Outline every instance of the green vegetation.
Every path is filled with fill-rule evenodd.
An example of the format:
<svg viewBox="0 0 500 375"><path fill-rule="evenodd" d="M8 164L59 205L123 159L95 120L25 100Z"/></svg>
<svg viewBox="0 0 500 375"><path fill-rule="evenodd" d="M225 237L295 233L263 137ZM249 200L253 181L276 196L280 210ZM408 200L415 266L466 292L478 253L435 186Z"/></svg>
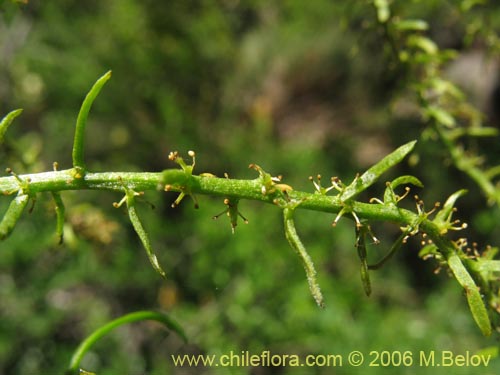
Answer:
<svg viewBox="0 0 500 375"><path fill-rule="evenodd" d="M79 367L100 374L177 374L170 354L272 353L305 355L379 351L422 352L449 350L458 353L497 353L500 263L495 257L500 243L497 128L493 86L473 91L452 70L470 55L482 54L478 62L496 64L499 44L496 29L500 24L492 3L464 1L374 2L289 1L272 4L263 1L142 3L128 1L43 3L0 1L0 113L7 114L0 123L1 159L9 175L0 178L2 218L0 229L0 371L11 374L48 373L77 373ZM427 373L428 367L362 368L370 373ZM181 336L170 335L156 326L124 323L157 319ZM203 368L208 373L252 373L252 368ZM484 371L495 373L500 367L495 358ZM85 100L82 95L101 73L112 68L94 84ZM311 367L314 373L332 373L332 367ZM210 220L227 214L230 225ZM470 368L453 367L455 373L470 373ZM184 152L192 158L191 165L182 159ZM353 368L341 367L337 373L349 373ZM294 373L293 367L282 367L283 373ZM332 176L326 187L321 176Z"/></svg>

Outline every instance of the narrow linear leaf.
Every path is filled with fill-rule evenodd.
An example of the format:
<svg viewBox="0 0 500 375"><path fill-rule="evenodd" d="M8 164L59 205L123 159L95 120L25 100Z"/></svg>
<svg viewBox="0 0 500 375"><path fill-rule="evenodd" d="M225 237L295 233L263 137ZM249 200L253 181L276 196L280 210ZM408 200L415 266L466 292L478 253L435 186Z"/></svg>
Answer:
<svg viewBox="0 0 500 375"><path fill-rule="evenodd" d="M371 283L369 275L369 269L367 263L367 256L365 240L365 231L364 227L356 227L356 246L359 258L361 262L360 268L360 272L361 278L366 295L370 297L371 291Z"/></svg>
<svg viewBox="0 0 500 375"><path fill-rule="evenodd" d="M451 128L455 127L456 123L455 119L450 113L443 109L439 107L433 106L428 106L430 107L426 108L425 112L428 116L432 118L439 123L449 128Z"/></svg>
<svg viewBox="0 0 500 375"><path fill-rule="evenodd" d="M316 278L316 271L312 260L297 234L293 218L293 209L285 208L283 210L285 233L286 238L292 247L299 256L303 264L306 274L310 291L318 306L324 308L324 301L322 293Z"/></svg>
<svg viewBox="0 0 500 375"><path fill-rule="evenodd" d="M55 204L56 218L57 219L56 226L56 233L59 239L59 244L62 244L64 239L64 233L65 211L65 207L63 201L59 192L52 192L52 196L54 200Z"/></svg>
<svg viewBox="0 0 500 375"><path fill-rule="evenodd" d="M485 127L476 127L465 129L465 135L473 137L493 137L498 136L499 132L500 131L496 128L483 126Z"/></svg>
<svg viewBox="0 0 500 375"><path fill-rule="evenodd" d="M482 257L477 259L475 269L482 273L494 273L498 275L500 275L500 260L495 260L483 259Z"/></svg>
<svg viewBox="0 0 500 375"><path fill-rule="evenodd" d="M384 194L384 203L390 203L397 204L397 198L394 191L398 186L402 185L406 185L410 184L418 187L423 188L422 182L417 178L413 176L409 175L405 175L397 178L392 181L386 188Z"/></svg>
<svg viewBox="0 0 500 375"><path fill-rule="evenodd" d="M139 311L130 313L116 319L99 328L86 338L78 347L71 358L69 366L66 372L67 375L73 375L78 374L80 363L84 356L96 342L111 331L120 326L131 323L140 321L151 320L159 322L169 329L175 332L187 343L187 338L181 326L167 315L163 313L152 311Z"/></svg>
<svg viewBox="0 0 500 375"><path fill-rule="evenodd" d="M104 85L111 77L111 71L107 71L102 77L98 79L84 99L77 118L75 134L72 155L74 167L83 169L85 168L84 159L84 134L88 116L92 105L95 99Z"/></svg>
<svg viewBox="0 0 500 375"><path fill-rule="evenodd" d="M371 282L369 274L369 270L366 259L365 259L361 261L360 272L361 278L366 296L370 296L372 291L371 286Z"/></svg>
<svg viewBox="0 0 500 375"><path fill-rule="evenodd" d="M135 208L135 200L133 196L134 192L130 191L131 192L127 192L127 208L130 220L144 247L151 264L156 271L163 277L167 277L164 271L161 267L155 254L153 250L150 242L149 237L142 224Z"/></svg>
<svg viewBox="0 0 500 375"><path fill-rule="evenodd" d="M417 141L411 141L401 146L371 167L358 178L354 180L352 184L347 187L341 195L341 200L345 201L352 198L360 193L376 182L383 173L400 162L407 155L412 151Z"/></svg>
<svg viewBox="0 0 500 375"><path fill-rule="evenodd" d="M401 185L405 185L409 184L422 188L424 187L423 183L417 178L413 176L409 175L404 175L394 179L391 183L391 187L394 189Z"/></svg>
<svg viewBox="0 0 500 375"><path fill-rule="evenodd" d="M439 253L439 248L434 244L429 244L425 246L419 251L418 256L421 258L426 259L426 257L435 255Z"/></svg>
<svg viewBox="0 0 500 375"><path fill-rule="evenodd" d="M20 194L13 199L10 204L0 223L0 240L7 238L11 233L25 208L29 200L29 196L26 194Z"/></svg>
<svg viewBox="0 0 500 375"><path fill-rule="evenodd" d="M396 28L402 31L424 31L428 29L428 24L426 21L418 19L405 19L407 20L402 20L394 23Z"/></svg>
<svg viewBox="0 0 500 375"><path fill-rule="evenodd" d="M448 198L443 206L443 207L436 215L434 222L439 223L445 222L449 217L452 213L452 211L456 202L459 198L467 193L467 189L461 189L454 193Z"/></svg>
<svg viewBox="0 0 500 375"><path fill-rule="evenodd" d="M429 38L423 36L415 35L411 35L408 39L408 45L418 48L430 55L435 54L437 53L439 49L435 42Z"/></svg>
<svg viewBox="0 0 500 375"><path fill-rule="evenodd" d="M0 122L0 144L3 143L4 136L7 130L12 123L15 118L19 116L22 112L24 110L20 109L16 109L7 114Z"/></svg>
<svg viewBox="0 0 500 375"><path fill-rule="evenodd" d="M454 253L448 257L448 264L454 275L457 280L464 289L466 293L467 300L472 314L477 324L485 336L489 336L491 333L491 323L485 306L480 293L479 289L463 264L458 254Z"/></svg>

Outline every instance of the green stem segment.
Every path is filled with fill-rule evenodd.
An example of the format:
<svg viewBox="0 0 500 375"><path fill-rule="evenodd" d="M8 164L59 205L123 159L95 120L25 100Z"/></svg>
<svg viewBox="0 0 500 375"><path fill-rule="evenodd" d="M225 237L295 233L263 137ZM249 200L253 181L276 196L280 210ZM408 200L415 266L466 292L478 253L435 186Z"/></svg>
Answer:
<svg viewBox="0 0 500 375"><path fill-rule="evenodd" d="M83 179L75 179L72 173L73 169L21 175L17 176L24 181L29 181L29 190L32 195L45 192L73 190L104 190L122 193L124 184L129 189L136 191L162 190L165 185L171 185L171 191L182 192L182 187L188 184L192 193L231 198L253 200L273 204L275 196L271 194L263 195L259 179L253 179L247 180L200 176L193 175L187 178L183 172L176 169L168 170L161 172L110 172L94 173L88 172ZM380 221L387 221L402 225L412 225L420 219L417 213L393 205L366 203L351 200L348 207L361 219ZM291 200L302 201L296 209L303 209L338 214L344 206L337 196L330 196L296 190L292 190L287 193ZM19 182L15 177L11 176L0 177L0 195L9 195L19 190Z"/></svg>
<svg viewBox="0 0 500 375"><path fill-rule="evenodd" d="M81 343L75 351L71 359L65 375L78 375L80 363L84 356L97 341L114 329L122 325L140 321L151 320L159 322L166 326L169 329L175 332L181 336L185 342L187 342L187 338L181 326L175 321L165 314L153 311L138 311L125 315L110 322L96 330Z"/></svg>

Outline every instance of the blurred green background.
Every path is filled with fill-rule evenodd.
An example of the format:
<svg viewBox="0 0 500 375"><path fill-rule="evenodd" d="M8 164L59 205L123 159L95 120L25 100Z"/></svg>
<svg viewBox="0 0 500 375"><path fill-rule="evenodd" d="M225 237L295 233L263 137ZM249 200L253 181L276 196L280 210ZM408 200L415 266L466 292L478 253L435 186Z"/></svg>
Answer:
<svg viewBox="0 0 500 375"><path fill-rule="evenodd" d="M11 167L18 173L50 171L55 160L61 169L71 167L71 151L75 120L81 101L95 80L110 68L114 74L94 104L88 123L86 161L92 171L158 171L172 167L168 151L197 151L196 173L207 172L239 178L257 177L247 164L256 163L297 189L312 191L309 175L339 176L346 182L398 146L412 139L420 139L412 164L405 161L387 175L415 174L427 188L416 191L431 206L462 187L470 193L458 203L460 217L470 224L465 234L482 246L500 244L498 207L488 207L478 187L452 168L439 142L421 137L423 126L397 77L390 73L372 5L367 1L170 0L166 2L122 0L94 1L31 1L25 5L4 0L0 2L0 117L15 108L25 108L21 117L15 121L0 152L1 168ZM342 219L336 228L331 228L332 215L298 211L297 229L316 264L327 307L320 311L311 299L302 266L283 236L281 213L273 207L241 201L240 209L251 223L238 226L233 236L227 218L211 219L225 208L221 200L201 196L199 211L188 200L176 209L169 208L176 194L148 192L145 197L157 208L144 204L138 208L168 277L165 282L153 271L123 209L112 208L119 195L103 192L69 192L62 194L67 208L66 242L57 246L54 206L49 196L39 196L32 214L24 214L12 236L0 244L0 375L62 374L79 342L96 328L125 313L142 309L165 310L184 327L190 340L188 344L154 324L139 323L121 328L97 344L81 365L102 375L221 374L303 373L289 368L174 368L169 354L225 354L242 350L302 355L396 350L413 352L451 350L460 355L497 344L497 337L483 338L468 310L461 288L444 272L434 275L435 264L418 259L419 242L411 242L380 271L372 272L373 296L364 296L351 221ZM405 16L425 19L431 24L429 35L443 48L457 48L459 57L487 53L480 41L471 45L463 44L468 30L487 19L492 29L500 25L500 12L494 4L477 12L459 13L456 1L394 1L395 10ZM469 95L495 125L495 67L486 88L468 90ZM384 254L398 235L398 227L380 223L373 229L383 244L369 249L373 261ZM362 368L364 374L427 374L431 368ZM498 139L473 145L491 160L499 162ZM499 374L500 364L496 359L486 370L453 367L454 374ZM308 374L353 374L354 368L308 368ZM383 181L365 199L383 191ZM9 199L2 199L0 208L5 211Z"/></svg>

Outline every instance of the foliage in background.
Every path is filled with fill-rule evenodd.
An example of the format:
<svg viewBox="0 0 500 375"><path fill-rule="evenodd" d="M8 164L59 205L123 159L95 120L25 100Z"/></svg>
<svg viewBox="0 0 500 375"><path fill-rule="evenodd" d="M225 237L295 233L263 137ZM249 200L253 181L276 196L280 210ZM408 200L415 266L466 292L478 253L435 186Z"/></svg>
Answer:
<svg viewBox="0 0 500 375"><path fill-rule="evenodd" d="M20 8L4 1L0 23L0 114L18 107L26 108L22 120L8 132L1 156L2 165L21 173L51 169L55 160L63 168L71 166L69 140L73 136L75 116L89 82L111 67L116 78L107 88L106 100L96 102L90 122L87 159L91 170L163 170L168 164L167 149L197 149L199 171L228 172L231 177L254 177L245 167L253 162L291 178L290 185L310 189L309 174L353 176L396 147L422 133L420 114L400 86L408 84L405 75L389 66L382 46L386 41L377 24L377 14L369 2L288 1L271 4L265 1L173 2L170 6L127 1L35 3ZM51 201L39 199L30 219L22 220L10 239L0 245L0 362L3 373L59 373L80 339L110 319L130 311L149 307L167 310L184 326L192 344L186 347L177 339L143 327L128 327L103 343L86 360L88 366L111 373L174 373L168 360L170 352L219 353L243 350L306 354L340 352L346 349L425 349L476 350L489 344L476 331L457 288L432 275L434 265L417 259L418 245L396 258L402 267L387 267L374 275L372 296L367 300L356 276L358 271L351 225L330 229L331 220L307 212L296 214L297 226L316 262L328 307L320 312L309 299L301 268L290 258L288 246L282 239L281 219L274 208L242 204L241 208L251 224L239 227L234 236L226 225L209 219L221 210L222 202L204 199L197 213L187 205L169 209L174 196L146 195L157 208L137 207L169 277L164 283L152 272L124 215L112 207L115 195L80 192L65 196L69 221L63 248L54 239ZM498 244L498 207L486 208L479 188L447 163L443 148L429 137L419 143L417 164L403 167L433 188L422 191L424 201L434 202L463 187L470 193L459 200L460 216L467 219L471 238L479 238L480 245ZM485 49L498 23L492 4L473 8L473 12L459 13L458 2L427 1L409 2L393 2L394 13L428 20L430 36L443 48L455 48L461 55ZM495 162L498 157L496 142L481 139L469 141ZM395 240L399 233L383 226L375 229L381 240ZM491 33L472 25L487 24Z"/></svg>

